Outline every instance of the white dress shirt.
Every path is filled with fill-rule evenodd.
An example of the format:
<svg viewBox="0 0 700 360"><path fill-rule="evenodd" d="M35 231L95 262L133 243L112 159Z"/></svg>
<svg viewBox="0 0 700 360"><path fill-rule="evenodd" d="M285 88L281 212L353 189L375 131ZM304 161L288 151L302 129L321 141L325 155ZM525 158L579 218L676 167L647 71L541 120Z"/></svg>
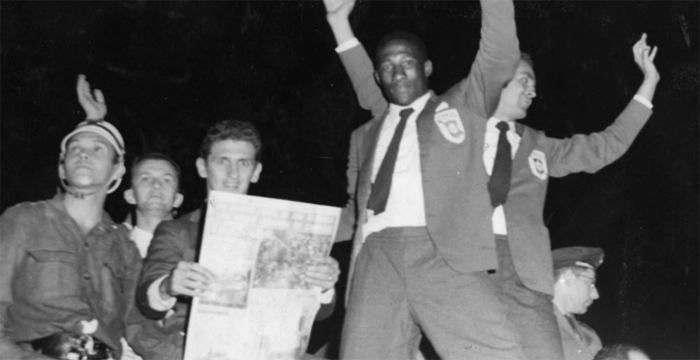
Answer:
<svg viewBox="0 0 700 360"><path fill-rule="evenodd" d="M419 147L416 120L430 98L430 91L416 100L409 106L403 107L391 104L388 112L381 128L374 156L372 171L372 183L374 181L394 134L396 128L400 120L399 111L410 107L414 110L407 120L406 126L402 135L393 174L390 192L384 212L374 215L370 209L367 223L363 225L363 235L365 239L370 234L389 227L417 227L426 225L420 159L420 151Z"/></svg>
<svg viewBox="0 0 700 360"><path fill-rule="evenodd" d="M486 172L491 175L496 155L500 131L495 126L503 120L492 117L487 121L485 137L483 159ZM505 216L503 206L501 205L494 209L492 216L492 222L494 234L507 235L507 230ZM511 159L515 156L521 139L515 130L515 122L506 122L509 126L506 136L511 146Z"/></svg>

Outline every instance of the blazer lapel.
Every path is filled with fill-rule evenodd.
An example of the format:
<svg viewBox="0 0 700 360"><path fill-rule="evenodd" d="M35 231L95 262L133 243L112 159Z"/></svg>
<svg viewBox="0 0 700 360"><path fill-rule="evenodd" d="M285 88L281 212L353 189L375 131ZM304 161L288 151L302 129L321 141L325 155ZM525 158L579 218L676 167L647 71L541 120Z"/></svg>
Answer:
<svg viewBox="0 0 700 360"><path fill-rule="evenodd" d="M433 130L432 121L433 115L437 106L437 97L431 90L431 95L424 108L417 118L417 129L421 163L423 164L427 155L428 147L425 145L429 143L430 135Z"/></svg>

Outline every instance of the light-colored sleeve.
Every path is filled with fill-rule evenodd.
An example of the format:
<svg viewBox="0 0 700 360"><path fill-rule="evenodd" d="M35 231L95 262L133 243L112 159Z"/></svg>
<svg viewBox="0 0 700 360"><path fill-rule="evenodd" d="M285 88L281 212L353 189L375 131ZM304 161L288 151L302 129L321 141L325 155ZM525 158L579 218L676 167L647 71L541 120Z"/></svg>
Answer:
<svg viewBox="0 0 700 360"><path fill-rule="evenodd" d="M483 117L488 119L495 111L498 105L502 89L512 78L520 61L520 55L519 44L516 31L514 8L512 0L481 0L482 16L481 38L478 52L471 66L470 74L459 83L459 89L466 98L467 106Z"/></svg>
<svg viewBox="0 0 700 360"><path fill-rule="evenodd" d="M351 135L350 144L350 148L348 158L348 164L346 172L347 180L347 190L348 198L346 206L342 209L340 222L338 230L336 234L335 242L352 240L356 226L357 216L357 207L356 192L359 173L359 152L358 138L357 131Z"/></svg>
<svg viewBox="0 0 700 360"><path fill-rule="evenodd" d="M588 135L578 134L568 139L557 139L542 137L540 146L544 148L547 155L547 164L550 176L561 177L574 172L582 172L593 173L619 159L628 149L651 115L651 110L638 101L632 100L611 125L602 131Z"/></svg>
<svg viewBox="0 0 700 360"><path fill-rule="evenodd" d="M372 112L373 117L378 117L382 115L388 107L388 103L384 97L380 88L378 85L374 76L374 66L363 45L359 44L345 51L339 53L340 58L352 83L361 107Z"/></svg>

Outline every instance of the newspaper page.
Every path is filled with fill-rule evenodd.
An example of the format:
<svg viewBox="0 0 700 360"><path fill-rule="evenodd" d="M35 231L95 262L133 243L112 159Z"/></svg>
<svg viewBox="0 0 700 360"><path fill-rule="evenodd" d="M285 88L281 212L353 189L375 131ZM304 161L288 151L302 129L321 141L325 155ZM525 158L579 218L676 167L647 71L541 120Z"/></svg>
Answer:
<svg viewBox="0 0 700 360"><path fill-rule="evenodd" d="M320 289L309 287L301 276L305 268L314 258L329 255L340 217L340 208L251 196L210 191L199 257L199 263L217 274L217 281L202 295L193 299L186 333L185 360L244 359L298 359L305 353L313 322L320 305Z"/></svg>

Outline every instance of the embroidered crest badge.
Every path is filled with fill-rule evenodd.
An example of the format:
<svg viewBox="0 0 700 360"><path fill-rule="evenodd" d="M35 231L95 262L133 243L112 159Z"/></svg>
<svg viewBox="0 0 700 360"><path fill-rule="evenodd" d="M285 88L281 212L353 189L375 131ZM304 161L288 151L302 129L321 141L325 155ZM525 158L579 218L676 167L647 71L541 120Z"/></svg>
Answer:
<svg viewBox="0 0 700 360"><path fill-rule="evenodd" d="M434 120L442 135L449 141L456 144L460 144L464 141L466 136L462 121L457 110L455 109L449 109L435 113Z"/></svg>
<svg viewBox="0 0 700 360"><path fill-rule="evenodd" d="M548 176L548 171L546 159L545 154L541 151L537 150L533 150L531 154L529 155L528 160L530 168L533 174L538 178L542 180L546 180Z"/></svg>

